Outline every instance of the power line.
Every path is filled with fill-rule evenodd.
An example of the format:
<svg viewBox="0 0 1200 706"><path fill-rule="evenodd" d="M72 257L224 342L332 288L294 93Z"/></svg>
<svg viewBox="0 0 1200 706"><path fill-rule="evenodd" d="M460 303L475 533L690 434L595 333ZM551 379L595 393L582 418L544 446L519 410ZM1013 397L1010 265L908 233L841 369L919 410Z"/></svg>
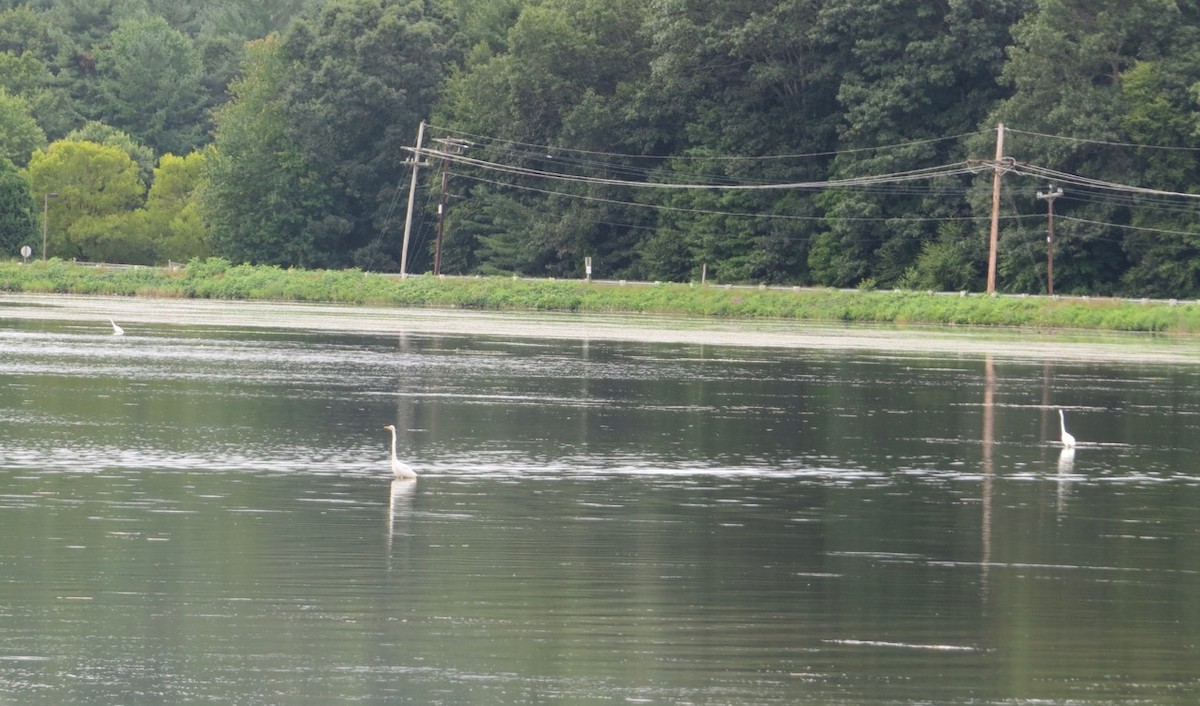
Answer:
<svg viewBox="0 0 1200 706"><path fill-rule="evenodd" d="M1200 147L1169 146L1144 144L1092 139L1047 134L1029 131L1024 131L1006 127L1006 130L1012 133L1043 138L1077 143L1156 150L1195 152L1200 152Z"/></svg>
<svg viewBox="0 0 1200 706"><path fill-rule="evenodd" d="M947 136L908 141L886 145L807 153L751 156L730 156L708 155L696 156L684 154L652 155L588 150L517 141L504 138L475 134L443 126L427 125L429 128L460 136L478 142L499 143L530 148L542 154L557 152L621 158L723 161L761 161L815 158L903 148L918 145L957 140L984 134L980 131Z"/></svg>
<svg viewBox="0 0 1200 706"><path fill-rule="evenodd" d="M1012 171L1016 174L1043 178L1066 184L1088 187L1105 190L1120 191L1132 193L1200 200L1200 194L1192 194L1147 188L1088 178L1065 172L1058 171L1026 163L1016 162Z"/></svg>
<svg viewBox="0 0 1200 706"><path fill-rule="evenodd" d="M937 217L847 217L809 216L757 212L753 213L691 208L616 199L544 189L531 186L513 184L466 174L458 174L455 178L471 180L478 182L546 195L563 197L586 201L675 212L747 218L801 221L828 221L833 220L857 222L915 222L982 221L987 220L987 216ZM1034 216L1018 214L1001 218L1012 220L1028 218Z"/></svg>
<svg viewBox="0 0 1200 706"><path fill-rule="evenodd" d="M1157 233L1167 235L1178 235L1195 237L1200 236L1200 232L1194 231L1184 231L1154 228L1124 224L1109 223L1105 222L1091 220L1057 214L1056 218L1083 224L1117 228L1141 232Z"/></svg>
<svg viewBox="0 0 1200 706"><path fill-rule="evenodd" d="M1072 187L1066 200L1089 201L1118 207L1192 213L1183 203L1200 202L1200 194L1190 194L1095 179L1006 158L993 162L975 160L853 178L804 181L773 182L720 175L704 175L712 181L696 181L697 174L685 174L689 180L667 181L680 173L663 169L662 162L648 166L604 160L664 160L668 162L761 163L766 161L829 156L963 139L979 132L879 147L793 155L748 156L692 155L655 156L575 149L504 140L430 125L432 129L492 143L472 143L472 147L495 156L485 159L444 150L407 148L418 157L434 157L485 172L520 178L596 187L719 192L859 190L882 195L903 196L966 196L967 187L921 185L941 178L962 185L961 176L975 175L985 170L1041 179ZM551 196L637 208L738 218L801 221L900 222L980 222L988 217L963 216L921 217L888 216L835 218L828 215L801 215L694 208L608 198L508 182L460 172L459 177L487 184ZM1060 219L1074 223L1171 235L1198 235L1190 232L1101 222L1059 214ZM1189 150L1195 148L1172 148L1069 138L1003 128L1014 133L1097 144ZM1019 214L1002 216L1005 222L1019 225L1036 215ZM574 173L568 170L599 172L602 176ZM513 163L496 159L507 156ZM635 227L612 222L614 226Z"/></svg>
<svg viewBox="0 0 1200 706"><path fill-rule="evenodd" d="M416 150L420 155L445 159L453 162L486 170L528 177L542 178L587 184L639 188L685 190L718 190L741 191L768 190L819 190L923 180L974 173L974 169L966 162L873 176L834 180L756 184L733 183L727 184L663 182L653 182L583 176L519 166L502 164L455 154L449 152L425 148Z"/></svg>

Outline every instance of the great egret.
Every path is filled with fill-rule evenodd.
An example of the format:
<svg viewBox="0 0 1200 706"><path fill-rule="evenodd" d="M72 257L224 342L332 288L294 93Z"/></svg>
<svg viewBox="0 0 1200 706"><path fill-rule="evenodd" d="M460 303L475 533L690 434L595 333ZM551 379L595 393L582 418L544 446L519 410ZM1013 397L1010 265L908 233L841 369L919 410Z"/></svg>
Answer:
<svg viewBox="0 0 1200 706"><path fill-rule="evenodd" d="M110 323L113 329L113 335L120 336L124 334L124 330L118 325L110 317Z"/></svg>
<svg viewBox="0 0 1200 706"><path fill-rule="evenodd" d="M1063 411L1060 407L1059 411L1061 430L1061 442L1064 448L1075 448L1076 444L1075 437L1068 432L1065 426L1065 416Z"/></svg>
<svg viewBox="0 0 1200 706"><path fill-rule="evenodd" d="M397 458L396 451L396 445L397 437L394 425L388 424L383 427L391 432L391 454L390 459L393 472L397 479L416 479L417 475L411 467Z"/></svg>

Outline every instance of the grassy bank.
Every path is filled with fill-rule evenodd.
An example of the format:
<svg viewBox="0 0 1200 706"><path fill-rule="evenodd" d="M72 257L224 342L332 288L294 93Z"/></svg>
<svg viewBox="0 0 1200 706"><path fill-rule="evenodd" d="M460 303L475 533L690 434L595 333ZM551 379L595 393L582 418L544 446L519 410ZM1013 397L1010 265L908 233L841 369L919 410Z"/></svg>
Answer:
<svg viewBox="0 0 1200 706"><path fill-rule="evenodd" d="M176 298L238 299L480 309L652 313L678 315L907 324L938 324L1186 333L1200 333L1200 304L1077 298L1000 297L914 292L880 292L806 289L734 288L680 284L624 285L562 280L516 280L509 278L446 278L415 276L404 279L355 271L305 271L256 266L233 266L221 260L208 260L174 270L155 268L102 268L57 261L30 263L0 262L0 291L18 293L51 293Z"/></svg>

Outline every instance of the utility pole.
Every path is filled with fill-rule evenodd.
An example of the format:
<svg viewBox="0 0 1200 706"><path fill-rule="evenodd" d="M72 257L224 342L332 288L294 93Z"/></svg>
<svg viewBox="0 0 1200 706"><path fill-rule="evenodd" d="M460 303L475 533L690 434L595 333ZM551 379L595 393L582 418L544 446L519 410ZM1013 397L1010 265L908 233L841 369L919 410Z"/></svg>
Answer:
<svg viewBox="0 0 1200 706"><path fill-rule="evenodd" d="M59 194L55 192L44 193L43 201L42 240L42 259L44 262L47 258L48 213L48 202L50 198L56 198Z"/></svg>
<svg viewBox="0 0 1200 706"><path fill-rule="evenodd" d="M444 156L442 160L441 183L441 189L438 207L438 219L437 224L434 267L433 271L435 275L440 274L440 268L446 208L448 192L449 160ZM470 141L452 138L442 138L433 140L442 144L447 154L459 154L461 150L471 145Z"/></svg>
<svg viewBox="0 0 1200 706"><path fill-rule="evenodd" d="M1048 204L1047 257L1047 292L1049 296L1054 296L1053 279L1054 221L1054 200L1064 194L1061 188L1054 189L1053 185L1049 185L1046 193L1036 192L1036 198L1040 200L1046 200Z"/></svg>
<svg viewBox="0 0 1200 706"><path fill-rule="evenodd" d="M408 206L402 245L400 272L402 278L407 277L407 258L414 208L415 194L418 178L418 167L427 165L420 161L422 145L424 139L425 121L420 121L418 133L412 159L407 164L412 164L412 171L408 201Z"/></svg>
<svg viewBox="0 0 1200 706"><path fill-rule="evenodd" d="M438 216L436 232L436 238L435 255L433 271L435 275L440 275L440 266L444 228L448 181L448 160L443 159L441 173L441 188L437 214Z"/></svg>
<svg viewBox="0 0 1200 706"><path fill-rule="evenodd" d="M1001 181L1003 170L1002 164L1004 157L1004 124L999 122L997 130L997 138L994 168L994 174L991 221L989 241L989 254L987 284L987 294L994 294L996 285L997 251Z"/></svg>

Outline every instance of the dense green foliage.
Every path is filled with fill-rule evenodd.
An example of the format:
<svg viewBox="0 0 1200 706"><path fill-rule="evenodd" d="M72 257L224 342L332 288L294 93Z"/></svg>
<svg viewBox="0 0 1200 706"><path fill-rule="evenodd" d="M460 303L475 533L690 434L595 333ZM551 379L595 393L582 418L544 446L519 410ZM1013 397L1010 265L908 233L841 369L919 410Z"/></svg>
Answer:
<svg viewBox="0 0 1200 706"><path fill-rule="evenodd" d="M28 185L15 166L10 161L0 158L0 252L9 253L18 253L22 246L34 247L37 228L37 222Z"/></svg>
<svg viewBox="0 0 1200 706"><path fill-rule="evenodd" d="M1200 303L1074 298L1044 298L893 291L889 292L755 286L599 283L571 280L482 277L452 278L427 275L403 278L355 270L294 270L272 266L232 265L226 260L211 258L176 268L86 266L57 260L27 264L0 263L0 291L20 293L48 293L243 300L242 299L502 310L639 313L713 317L760 318L867 323L999 326L1179 333L1200 333Z"/></svg>
<svg viewBox="0 0 1200 706"><path fill-rule="evenodd" d="M999 122L1007 125L1005 154L1017 160L1004 180L998 270L1000 291L1038 293L1047 289L1046 202L1036 196L1056 182L1065 192L1055 203L1054 280L1057 293L1178 297L1200 296L1200 7L1175 0L725 0L264 0L183 0L0 0L0 156L22 168L31 187L19 213L37 212L49 192L52 255L156 264L213 253L238 263L391 271L398 268L413 145L421 120L429 120L424 147L454 155L423 157L409 259L411 272L434 268L435 230L442 232L439 268L444 273L578 277L591 257L595 276L633 279L979 291L986 284L993 156ZM174 176L169 200L156 197L154 183L166 164Z"/></svg>

